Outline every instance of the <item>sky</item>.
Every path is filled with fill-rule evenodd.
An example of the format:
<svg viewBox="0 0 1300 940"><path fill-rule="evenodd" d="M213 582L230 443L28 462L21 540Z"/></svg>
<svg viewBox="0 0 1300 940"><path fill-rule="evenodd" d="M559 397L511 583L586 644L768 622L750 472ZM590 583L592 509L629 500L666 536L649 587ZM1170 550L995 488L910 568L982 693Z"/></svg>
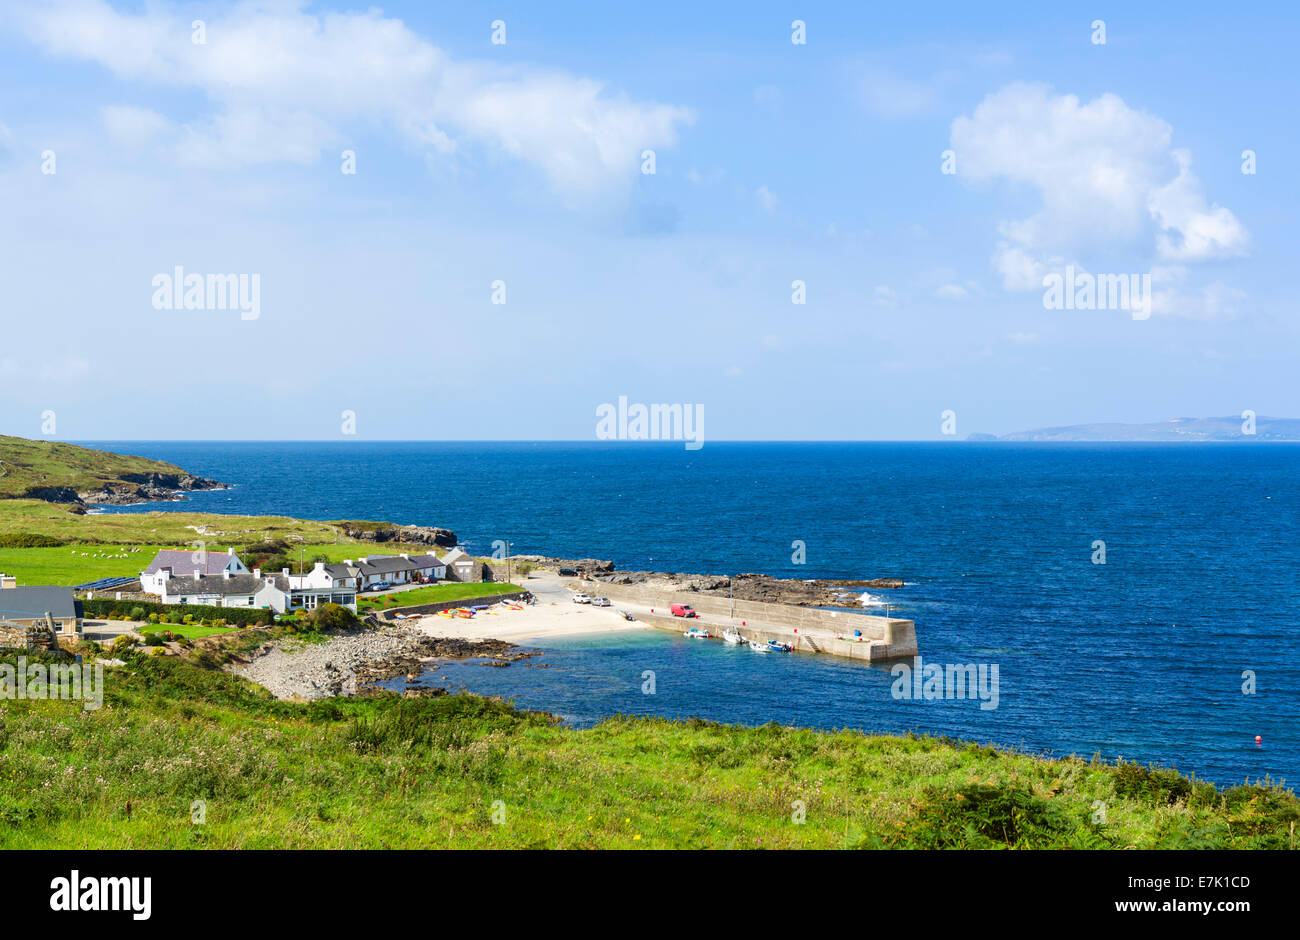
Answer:
<svg viewBox="0 0 1300 940"><path fill-rule="evenodd" d="M1300 416L1296 276L1297 134L1297 13L1291 4L1051 4L674 3L398 3L366 7L316 3L0 2L0 433L79 440L595 440L601 406L625 400L696 408L709 440L929 440L1067 424L1241 414ZM1053 275L1149 283L1150 309L1053 309L1046 286ZM205 282L229 274L258 289L256 309L208 296ZM178 268L204 283L188 308L166 284Z"/></svg>

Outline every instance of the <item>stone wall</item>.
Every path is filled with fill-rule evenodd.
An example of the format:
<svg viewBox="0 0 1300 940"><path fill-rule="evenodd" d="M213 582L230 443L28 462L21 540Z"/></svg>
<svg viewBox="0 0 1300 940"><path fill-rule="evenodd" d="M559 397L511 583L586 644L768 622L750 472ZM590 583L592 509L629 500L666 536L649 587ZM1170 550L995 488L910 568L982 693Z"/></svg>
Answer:
<svg viewBox="0 0 1300 940"><path fill-rule="evenodd" d="M697 612L736 621L755 622L758 626L798 630L803 634L810 630L839 634L852 634L854 630L861 631L863 643L874 641L887 647L883 654L891 657L916 655L917 645L914 622L910 620L769 603L737 600L694 592L657 591L637 585L598 584L587 589L594 595L660 608L666 613L673 603L690 604ZM575 589L581 589L577 582L572 582ZM850 654L828 649L840 655Z"/></svg>
<svg viewBox="0 0 1300 940"><path fill-rule="evenodd" d="M400 613L409 615L430 614L443 610L492 604L504 601L511 601L520 600L527 592L517 592L451 601L447 601L376 611L384 620L392 620L395 614Z"/></svg>

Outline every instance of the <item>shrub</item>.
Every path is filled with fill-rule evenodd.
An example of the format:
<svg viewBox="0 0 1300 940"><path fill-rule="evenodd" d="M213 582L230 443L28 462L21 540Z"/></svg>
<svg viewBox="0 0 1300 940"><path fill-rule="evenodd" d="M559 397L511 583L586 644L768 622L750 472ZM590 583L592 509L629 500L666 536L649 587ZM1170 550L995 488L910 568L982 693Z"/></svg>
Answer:
<svg viewBox="0 0 1300 940"><path fill-rule="evenodd" d="M153 647L161 646L164 641L163 637L156 633L149 632L144 634L144 643L146 646Z"/></svg>
<svg viewBox="0 0 1300 940"><path fill-rule="evenodd" d="M330 603L318 606L311 614L308 621L312 627L322 632L333 632L354 629L358 623L358 619L349 608Z"/></svg>
<svg viewBox="0 0 1300 940"><path fill-rule="evenodd" d="M129 614L129 619L135 621L144 621L147 617L147 613L143 607L137 606L132 608Z"/></svg>
<svg viewBox="0 0 1300 940"><path fill-rule="evenodd" d="M33 533L13 533L0 536L0 547L9 548L58 547L68 544L65 540L46 535Z"/></svg>

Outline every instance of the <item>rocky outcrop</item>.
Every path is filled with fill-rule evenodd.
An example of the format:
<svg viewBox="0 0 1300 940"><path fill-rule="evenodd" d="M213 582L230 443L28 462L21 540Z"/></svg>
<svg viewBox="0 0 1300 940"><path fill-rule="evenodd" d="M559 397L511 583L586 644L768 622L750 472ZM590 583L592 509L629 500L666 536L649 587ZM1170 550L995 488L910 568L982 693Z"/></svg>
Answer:
<svg viewBox="0 0 1300 940"><path fill-rule="evenodd" d="M119 481L108 483L103 489L75 494L78 502L94 504L128 505L152 501L166 501L183 499L182 492L219 489L225 489L226 485L217 481L188 474L147 473L143 474L124 474Z"/></svg>
<svg viewBox="0 0 1300 940"><path fill-rule="evenodd" d="M845 606L855 604L865 588L894 589L903 587L904 582L897 578L880 578L857 580L817 580L783 579L759 573L743 573L734 577L666 572L636 571L618 571L612 561L562 559L536 555L520 555L518 560L532 562L554 570L569 568L582 572L589 579L604 583L620 585L640 585L665 591L685 591L732 597L736 599L812 607Z"/></svg>
<svg viewBox="0 0 1300 940"><path fill-rule="evenodd" d="M343 521L335 523L345 536L359 540L380 543L391 542L452 548L458 544L457 536L453 531L442 528L412 525L400 526L389 524Z"/></svg>

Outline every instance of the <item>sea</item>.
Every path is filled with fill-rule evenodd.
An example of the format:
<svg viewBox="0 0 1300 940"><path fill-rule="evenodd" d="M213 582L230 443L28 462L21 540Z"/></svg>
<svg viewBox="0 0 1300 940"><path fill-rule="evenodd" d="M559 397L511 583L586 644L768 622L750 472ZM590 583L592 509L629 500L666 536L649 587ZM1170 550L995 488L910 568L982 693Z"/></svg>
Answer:
<svg viewBox="0 0 1300 940"><path fill-rule="evenodd" d="M114 513L166 510L390 521L450 528L472 553L491 554L495 542L509 540L512 553L610 559L620 568L724 574L759 572L787 578L902 578L899 590L866 590L868 603L915 621L922 665L996 667L996 698L950 697L951 685L918 696L899 670L812 654L764 654L660 631L619 637L587 636L539 641L540 656L499 669L474 661L445 664L420 681L497 695L584 727L616 713L945 736L1047 755L1131 760L1171 767L1221 785L1300 778L1300 444L840 443L708 443L699 451L660 442L437 443L348 441L313 443L217 442L86 442L98 447L161 459L233 485L229 490L194 493L185 502L105 509ZM885 610L846 600L843 616Z"/></svg>

